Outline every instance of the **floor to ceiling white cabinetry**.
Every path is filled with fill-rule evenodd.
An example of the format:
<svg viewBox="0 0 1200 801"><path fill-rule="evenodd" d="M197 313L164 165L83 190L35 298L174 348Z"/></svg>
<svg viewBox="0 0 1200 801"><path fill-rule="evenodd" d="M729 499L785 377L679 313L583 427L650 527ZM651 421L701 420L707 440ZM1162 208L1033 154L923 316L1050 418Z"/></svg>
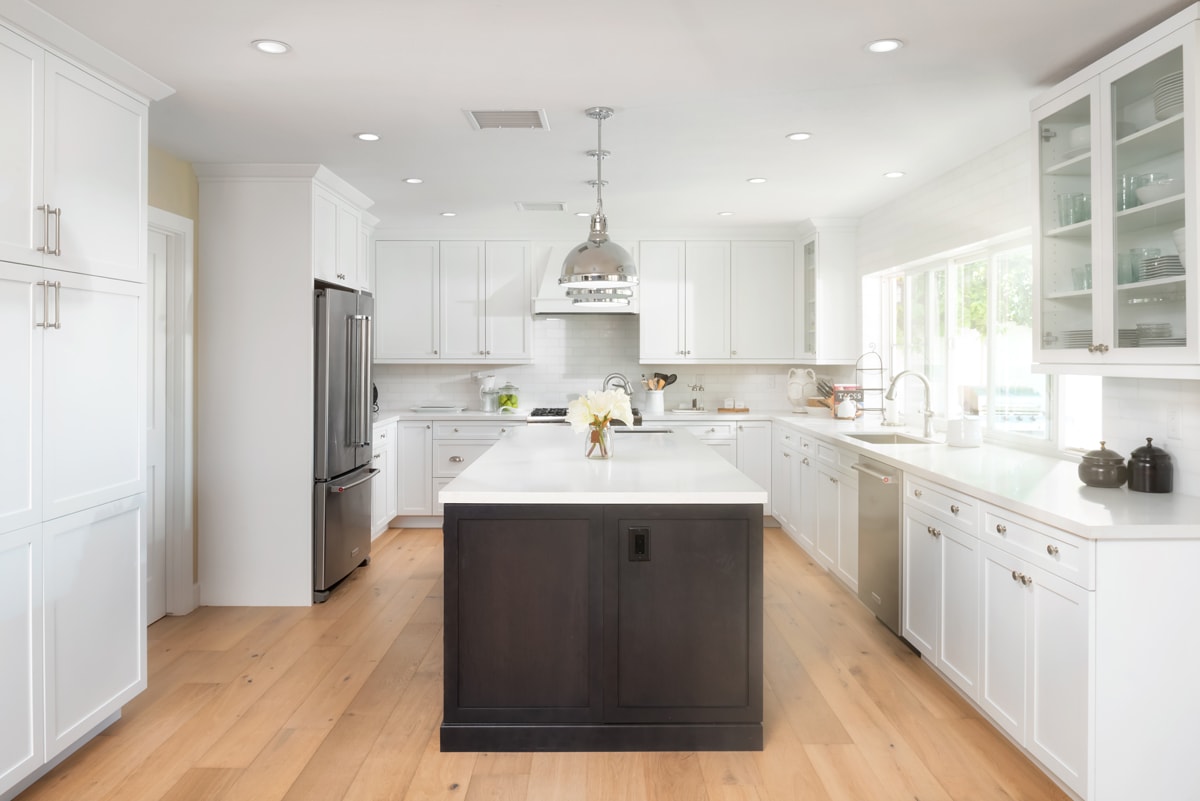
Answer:
<svg viewBox="0 0 1200 801"><path fill-rule="evenodd" d="M147 101L89 72L19 32L0 23L0 111L5 118L0 155L0 383L0 413L6 432L0 457L0 689L0 795L31 781L52 760L114 720L122 705L146 687L145 541L146 427L146 223Z"/></svg>

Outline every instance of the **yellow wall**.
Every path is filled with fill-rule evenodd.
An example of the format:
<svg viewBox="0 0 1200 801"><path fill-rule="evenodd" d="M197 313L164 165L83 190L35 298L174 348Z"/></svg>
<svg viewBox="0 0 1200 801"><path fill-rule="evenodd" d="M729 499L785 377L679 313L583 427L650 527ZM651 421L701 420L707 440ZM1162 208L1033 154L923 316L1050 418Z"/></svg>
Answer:
<svg viewBox="0 0 1200 801"><path fill-rule="evenodd" d="M198 183L191 165L162 150L152 147L148 150L148 205L197 221L198 213Z"/></svg>

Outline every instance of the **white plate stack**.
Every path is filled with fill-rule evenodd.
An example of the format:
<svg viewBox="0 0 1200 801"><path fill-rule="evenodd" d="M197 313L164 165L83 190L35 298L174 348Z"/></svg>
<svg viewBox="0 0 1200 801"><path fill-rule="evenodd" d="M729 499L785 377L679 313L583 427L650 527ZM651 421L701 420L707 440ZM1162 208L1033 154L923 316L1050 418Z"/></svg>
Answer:
<svg viewBox="0 0 1200 801"><path fill-rule="evenodd" d="M1185 271L1179 255L1168 255L1142 260L1140 267L1142 280L1146 280L1183 275Z"/></svg>
<svg viewBox="0 0 1200 801"><path fill-rule="evenodd" d="M1183 112L1183 95L1184 89L1182 71L1166 75L1156 81L1153 96L1156 120L1162 121Z"/></svg>
<svg viewBox="0 0 1200 801"><path fill-rule="evenodd" d="M1086 348L1092 344L1092 332L1090 328L1085 330L1068 330L1061 332L1061 343L1060 347L1069 349Z"/></svg>

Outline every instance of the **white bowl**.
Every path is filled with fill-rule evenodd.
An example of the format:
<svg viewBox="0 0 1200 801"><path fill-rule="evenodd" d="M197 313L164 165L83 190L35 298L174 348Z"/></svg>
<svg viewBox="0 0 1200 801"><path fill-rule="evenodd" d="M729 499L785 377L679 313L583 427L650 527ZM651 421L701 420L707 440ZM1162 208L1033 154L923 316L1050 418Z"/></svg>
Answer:
<svg viewBox="0 0 1200 801"><path fill-rule="evenodd" d="M1173 179L1167 179L1136 188L1136 195L1141 203L1148 204L1179 194L1182 188L1181 183Z"/></svg>

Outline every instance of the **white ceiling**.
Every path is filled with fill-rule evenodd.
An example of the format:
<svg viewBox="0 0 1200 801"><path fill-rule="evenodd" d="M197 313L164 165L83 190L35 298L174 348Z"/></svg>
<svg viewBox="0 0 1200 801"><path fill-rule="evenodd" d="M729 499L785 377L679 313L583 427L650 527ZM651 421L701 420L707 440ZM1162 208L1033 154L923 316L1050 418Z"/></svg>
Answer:
<svg viewBox="0 0 1200 801"><path fill-rule="evenodd" d="M594 163L584 153L595 146L595 123L582 113L591 105L612 105L617 113L604 127L606 206L614 239L623 225L709 227L788 224L813 217L860 216L1027 129L1031 97L1190 3L1175 0L665 0L311 0L35 0L37 5L177 90L151 107L151 144L191 162L321 162L374 200L385 227L505 229L538 226L586 231L586 222L565 213L516 211L514 201L566 201L570 212L592 210ZM472 130L462 110L546 109L550 130ZM262 56L248 45L256 38L281 38L295 49L285 56ZM886 56L864 52L868 40L899 37L907 46ZM368 145L351 137L356 131L377 131L383 140ZM813 132L807 143L784 140L791 131ZM881 177L888 170L905 170L902 180Z"/></svg>

